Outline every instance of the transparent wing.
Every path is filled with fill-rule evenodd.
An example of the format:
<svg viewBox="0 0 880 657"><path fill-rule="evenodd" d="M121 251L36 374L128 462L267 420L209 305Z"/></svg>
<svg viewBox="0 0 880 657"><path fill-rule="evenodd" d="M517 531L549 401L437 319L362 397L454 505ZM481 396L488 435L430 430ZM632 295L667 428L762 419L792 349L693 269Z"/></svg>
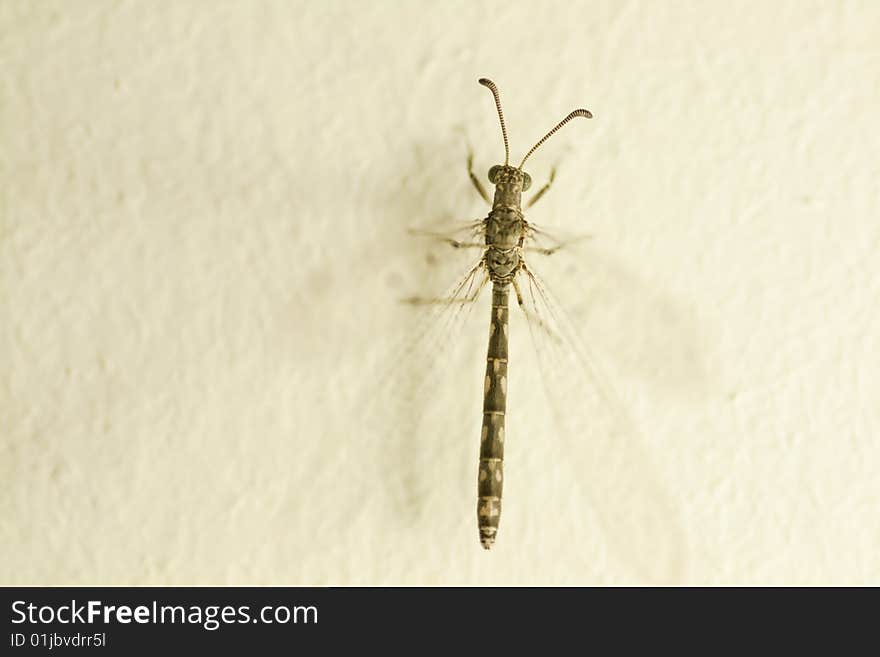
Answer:
<svg viewBox="0 0 880 657"><path fill-rule="evenodd" d="M443 223L426 228L413 228L407 231L411 234L435 239L457 248L476 243L482 242L485 236L483 220L460 222L455 221Z"/></svg>
<svg viewBox="0 0 880 657"><path fill-rule="evenodd" d="M392 400L398 406L415 407L435 379L454 363L450 354L463 325L469 317L488 281L486 270L481 257L468 268L467 273L437 297L419 296L405 297L399 301L412 309L416 321L408 326L401 340L385 358L375 385L372 389L371 403Z"/></svg>
<svg viewBox="0 0 880 657"><path fill-rule="evenodd" d="M568 474L587 500L589 513L579 514L576 522L595 520L604 535L609 555L617 557L642 578L657 582L677 581L684 543L674 509L651 463L636 427L624 411L595 354L585 344L565 310L554 298L546 284L530 266L517 275L518 298L525 313L542 376L545 391L562 443Z"/></svg>
<svg viewBox="0 0 880 657"><path fill-rule="evenodd" d="M377 383L368 399L410 407L416 405L433 380L453 364L451 355L463 324L467 321L488 278L483 261L484 228L482 220L465 222L444 222L428 229L414 228L408 231L412 235L428 239L427 261L434 265L445 263L439 275L457 278L453 284L437 294L428 289L404 296L397 301L407 312L406 323L401 324L400 335L378 369Z"/></svg>
<svg viewBox="0 0 880 657"><path fill-rule="evenodd" d="M544 255L551 255L562 249L588 241L593 237L589 234L581 233L573 233L563 228L536 224L530 221L527 226L525 245L527 251L536 251Z"/></svg>
<svg viewBox="0 0 880 657"><path fill-rule="evenodd" d="M484 359L475 358L474 349L478 343L484 350L486 330L463 331L463 326L475 318L473 310L478 304L488 281L481 248L455 249L444 243L449 233L438 229L438 260L463 263L457 281L436 295L410 296L400 300L401 322L395 338L376 364L369 389L364 391L360 414L363 419L364 437L370 442L357 452L368 455L372 462L360 464L366 494L383 496L388 511L410 522L425 514L427 500L437 487L455 485L455 478L442 471L442 464L454 450L444 449L451 440L459 441L462 433L477 438L480 418L478 410L468 409L469 404L478 404L481 379L479 368L484 367ZM461 241L483 239L478 224L462 225L458 237ZM465 385L473 389L459 398L454 394ZM452 430L457 422L462 429ZM464 408L457 402L464 399Z"/></svg>
<svg viewBox="0 0 880 657"><path fill-rule="evenodd" d="M551 291L564 302L567 315L576 318L580 334L588 336L591 352L612 357L615 371L637 380L657 397L675 403L692 403L701 399L710 385L711 376L705 360L706 336L696 311L663 289L659 280L639 274L638 269L616 258L604 248L602 235L580 234L561 228L531 224L526 243L526 258L550 284ZM622 330L628 327L638 327L638 331Z"/></svg>

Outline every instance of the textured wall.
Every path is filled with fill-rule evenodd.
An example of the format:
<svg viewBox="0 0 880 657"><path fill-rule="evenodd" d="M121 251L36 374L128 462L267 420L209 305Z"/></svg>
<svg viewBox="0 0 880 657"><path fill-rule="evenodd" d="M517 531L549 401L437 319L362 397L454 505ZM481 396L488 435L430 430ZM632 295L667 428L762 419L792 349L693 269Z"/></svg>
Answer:
<svg viewBox="0 0 880 657"><path fill-rule="evenodd" d="M878 279L880 5L873 2L178 2L0 2L2 205L0 209L0 290L4 329L0 360L0 583L707 583L880 583L880 445ZM480 177L502 152L494 108L479 76L490 76L500 85L515 159L572 107L588 106L597 118L571 123L529 161L538 183L559 163L556 185L529 217L593 239L547 264L584 345L599 356L619 414L633 430L616 442L595 431L559 432L523 322L514 318L504 517L495 549L479 549L474 508L488 294L459 333L440 337L449 367L412 408L395 402L383 373L400 382L408 338L422 325L398 298L415 292L437 294L448 283L445 253L406 235L406 228L486 213L464 174L466 143L474 145Z"/></svg>

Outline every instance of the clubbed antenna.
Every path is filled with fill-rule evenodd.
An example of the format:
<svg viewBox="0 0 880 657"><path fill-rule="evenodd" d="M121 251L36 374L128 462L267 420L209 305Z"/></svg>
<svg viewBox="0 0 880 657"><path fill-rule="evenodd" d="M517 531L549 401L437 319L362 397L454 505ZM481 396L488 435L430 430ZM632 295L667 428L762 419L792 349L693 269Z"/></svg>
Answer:
<svg viewBox="0 0 880 657"><path fill-rule="evenodd" d="M505 150L505 166L507 166L509 162L509 146L503 114L501 106L499 93L495 84L490 80L486 78L480 78L478 82L489 89L493 95L497 110L501 126Z"/></svg>
<svg viewBox="0 0 880 657"><path fill-rule="evenodd" d="M585 109L577 109L572 112L551 130L539 141L528 152L523 159L518 168L521 170L525 162L542 144L567 123L576 117L592 118L592 113Z"/></svg>

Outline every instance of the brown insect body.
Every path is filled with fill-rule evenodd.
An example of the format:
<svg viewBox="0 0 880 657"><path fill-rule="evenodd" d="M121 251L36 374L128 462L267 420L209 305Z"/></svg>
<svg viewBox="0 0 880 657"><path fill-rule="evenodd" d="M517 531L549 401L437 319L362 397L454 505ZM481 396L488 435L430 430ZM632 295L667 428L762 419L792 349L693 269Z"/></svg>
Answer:
<svg viewBox="0 0 880 657"><path fill-rule="evenodd" d="M493 169L496 188L492 210L484 222L486 247L484 262L493 285L489 340L484 389L484 398L478 478L478 505L477 509L480 540L483 547L489 549L494 542L500 519L503 484L503 456L507 391L509 296L510 284L524 263L522 249L528 226L520 209L523 184L523 172L508 166Z"/></svg>
<svg viewBox="0 0 880 657"><path fill-rule="evenodd" d="M509 166L509 146L497 87L489 79L478 80L493 93L501 125L505 148L505 164L491 167L488 178L496 187L491 211L483 221L485 247L482 262L492 283L492 300L484 391L483 415L478 472L478 491L477 518L481 545L487 550L494 544L500 521L503 484L503 462L508 371L509 290L513 285L520 307L524 303L515 277L522 271L528 273L524 258L524 243L530 229L522 210L522 193L531 186L531 177L521 169L525 161L541 144L566 123L576 116L592 117L587 110L575 110L556 126L527 153L519 167ZM529 204L533 204L549 187L549 182L534 195ZM481 195L487 197L479 182L471 172L471 178Z"/></svg>

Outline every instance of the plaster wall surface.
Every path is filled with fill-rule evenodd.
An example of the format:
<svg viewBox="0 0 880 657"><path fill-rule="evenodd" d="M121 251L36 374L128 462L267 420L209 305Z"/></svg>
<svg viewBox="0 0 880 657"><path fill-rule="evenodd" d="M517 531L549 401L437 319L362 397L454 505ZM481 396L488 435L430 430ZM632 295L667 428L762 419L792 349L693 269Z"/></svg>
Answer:
<svg viewBox="0 0 880 657"><path fill-rule="evenodd" d="M880 110L880 5L873 2L184 2L3 2L0 6L0 174L0 304L3 330L0 358L0 582L7 584L880 584L880 380L879 369ZM398 356L422 324L399 298L440 292L455 279L458 253L407 234L407 229L486 215L464 172L469 143L480 178L504 154L491 96L475 80L486 75L500 86L514 160L574 107L588 107L596 118L571 122L528 161L537 187L558 164L556 182L528 218L590 239L540 262L581 341L598 358L615 406L633 431L616 443L599 434L558 432L526 325L513 309L504 517L494 550L479 549L475 519L476 468L489 296L485 293L442 357L450 365L405 413L387 398L384 373L421 367Z"/></svg>

